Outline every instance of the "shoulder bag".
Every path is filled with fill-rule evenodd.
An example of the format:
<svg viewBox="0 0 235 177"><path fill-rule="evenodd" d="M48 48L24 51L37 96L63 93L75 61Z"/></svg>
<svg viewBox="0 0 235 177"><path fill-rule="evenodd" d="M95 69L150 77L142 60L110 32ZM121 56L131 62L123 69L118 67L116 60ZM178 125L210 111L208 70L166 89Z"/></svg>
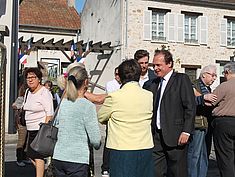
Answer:
<svg viewBox="0 0 235 177"><path fill-rule="evenodd" d="M60 104L59 104L55 111L55 112L52 119L47 123L40 123L40 127L38 132L36 136L30 145L33 150L37 152L46 157L52 156L54 151L55 145L57 141L58 128L55 125L55 119L59 109Z"/></svg>
<svg viewBox="0 0 235 177"><path fill-rule="evenodd" d="M29 89L27 89L26 92L24 99L23 105L21 109L20 108L19 119L20 117L19 121L20 119L20 123L22 126L26 126L25 114L25 110L23 109L24 105L26 102L29 91Z"/></svg>

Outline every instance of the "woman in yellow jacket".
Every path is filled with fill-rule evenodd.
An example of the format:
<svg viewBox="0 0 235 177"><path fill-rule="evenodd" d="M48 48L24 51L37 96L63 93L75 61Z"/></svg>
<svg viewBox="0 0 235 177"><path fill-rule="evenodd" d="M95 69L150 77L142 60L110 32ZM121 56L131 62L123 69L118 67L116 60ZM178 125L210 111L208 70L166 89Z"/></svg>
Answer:
<svg viewBox="0 0 235 177"><path fill-rule="evenodd" d="M135 60L131 59L132 60L127 60L120 64L119 69L119 74L122 85L121 89L115 92L108 94L101 108L98 113L99 121L104 124L108 123L108 130L106 147L110 149L110 177L153 177L153 168L152 155L153 141L151 131L151 122L153 107L153 96L151 92L144 90L140 87L138 82L140 77L141 69L139 64Z"/></svg>

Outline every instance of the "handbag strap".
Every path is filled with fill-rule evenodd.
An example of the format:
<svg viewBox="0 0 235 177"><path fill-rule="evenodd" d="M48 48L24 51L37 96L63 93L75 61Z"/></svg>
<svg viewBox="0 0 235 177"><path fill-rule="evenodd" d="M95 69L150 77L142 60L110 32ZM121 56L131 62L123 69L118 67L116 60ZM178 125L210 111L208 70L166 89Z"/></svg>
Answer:
<svg viewBox="0 0 235 177"><path fill-rule="evenodd" d="M23 109L24 106L27 100L28 95L29 91L29 87L26 91L24 98L23 104L21 109Z"/></svg>
<svg viewBox="0 0 235 177"><path fill-rule="evenodd" d="M53 115L51 120L49 121L53 123L54 126L56 121L55 120L55 119L58 113L60 105L64 96L64 91L61 97L61 99Z"/></svg>

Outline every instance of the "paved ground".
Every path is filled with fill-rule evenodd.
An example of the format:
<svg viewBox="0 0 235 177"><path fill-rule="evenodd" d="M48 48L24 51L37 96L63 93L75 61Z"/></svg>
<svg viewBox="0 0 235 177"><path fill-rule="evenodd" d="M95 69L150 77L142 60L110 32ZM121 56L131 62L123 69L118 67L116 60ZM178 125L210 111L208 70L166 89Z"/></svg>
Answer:
<svg viewBox="0 0 235 177"><path fill-rule="evenodd" d="M33 166L32 165L28 165L25 167L18 167L15 162L16 162L15 154L16 142L17 135L8 135L7 133L6 137L5 154L5 176L3 177L32 177L35 175L35 171ZM219 174L217 166L215 156L214 151L212 148L212 152L210 157L208 174L207 177L219 177ZM101 177L101 171L100 167L102 162L102 148L101 149L97 151L94 151L95 161L95 177ZM104 128L105 127L101 126L101 132L103 136L104 137ZM104 138L102 138L102 142L104 139Z"/></svg>

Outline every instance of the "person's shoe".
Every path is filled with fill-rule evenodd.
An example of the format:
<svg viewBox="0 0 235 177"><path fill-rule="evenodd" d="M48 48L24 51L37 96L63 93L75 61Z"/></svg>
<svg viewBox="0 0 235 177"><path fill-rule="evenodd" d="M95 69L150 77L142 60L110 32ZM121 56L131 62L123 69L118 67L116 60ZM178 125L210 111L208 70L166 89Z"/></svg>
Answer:
<svg viewBox="0 0 235 177"><path fill-rule="evenodd" d="M16 164L20 167L25 167L26 166L24 162L23 161L19 162L17 160Z"/></svg>
<svg viewBox="0 0 235 177"><path fill-rule="evenodd" d="M103 171L102 173L102 177L109 177L109 172L107 171Z"/></svg>

